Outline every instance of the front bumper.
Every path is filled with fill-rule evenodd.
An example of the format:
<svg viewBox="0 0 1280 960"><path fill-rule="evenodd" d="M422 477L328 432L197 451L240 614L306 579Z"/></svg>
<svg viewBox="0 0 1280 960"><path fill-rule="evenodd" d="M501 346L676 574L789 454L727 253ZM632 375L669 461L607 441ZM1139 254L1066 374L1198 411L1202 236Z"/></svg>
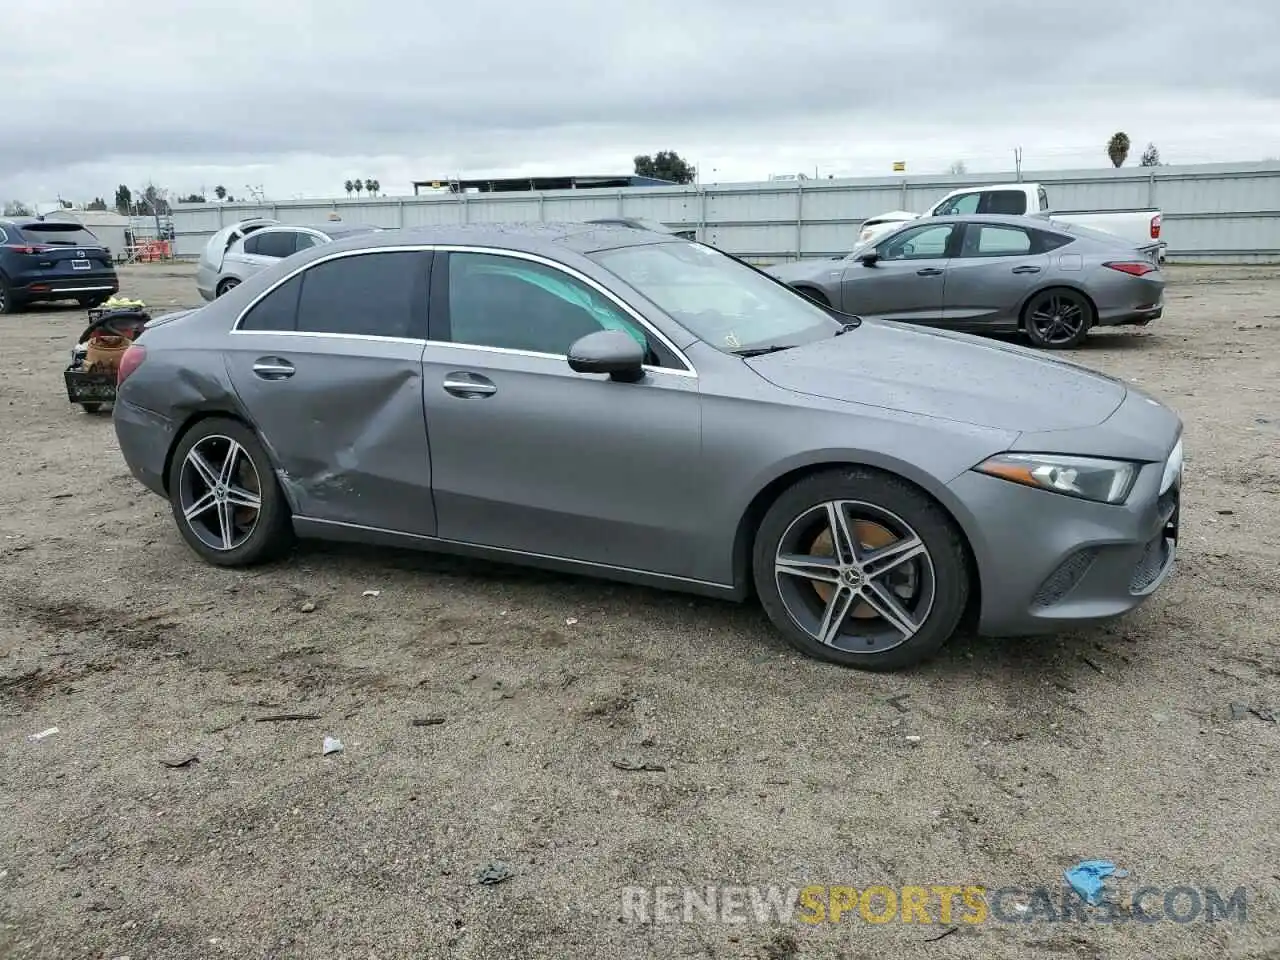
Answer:
<svg viewBox="0 0 1280 960"><path fill-rule="evenodd" d="M132 475L149 490L161 496L167 496L165 472L166 460L176 435L178 425L169 419L117 397L113 410L113 423L121 453Z"/></svg>
<svg viewBox="0 0 1280 960"><path fill-rule="evenodd" d="M1175 564L1180 520L1181 470L1177 469L1165 490L1166 462L1145 464L1126 503L1118 505L1099 504L1028 487L975 472L966 472L949 485L970 510L977 533L970 539L978 566L982 596L978 632L990 636L1016 636L1053 632L1104 621L1126 613L1141 605L1167 580Z"/></svg>

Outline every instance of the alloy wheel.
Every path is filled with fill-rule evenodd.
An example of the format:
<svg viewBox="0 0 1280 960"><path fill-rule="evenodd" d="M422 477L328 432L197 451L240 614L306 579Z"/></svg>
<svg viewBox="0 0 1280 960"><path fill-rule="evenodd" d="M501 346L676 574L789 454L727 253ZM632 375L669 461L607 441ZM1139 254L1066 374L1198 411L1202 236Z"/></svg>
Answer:
<svg viewBox="0 0 1280 960"><path fill-rule="evenodd" d="M1085 304L1077 296L1055 292L1044 295L1034 303L1028 313L1027 324L1035 326L1035 332L1044 343L1054 345L1066 345L1078 340L1087 328L1088 312Z"/></svg>
<svg viewBox="0 0 1280 960"><path fill-rule="evenodd" d="M782 602L793 621L817 642L850 653L872 654L886 652L908 641L924 626L933 608L936 588L934 564L922 537L900 517L873 504L849 499L821 503L804 512L789 525L779 542L775 557L775 579Z"/></svg>
<svg viewBox="0 0 1280 960"><path fill-rule="evenodd" d="M262 509L261 481L251 457L239 442L224 435L210 435L197 442L186 455L181 468L179 497L183 518L193 534L210 549L224 552L233 550L245 543L256 529Z"/></svg>

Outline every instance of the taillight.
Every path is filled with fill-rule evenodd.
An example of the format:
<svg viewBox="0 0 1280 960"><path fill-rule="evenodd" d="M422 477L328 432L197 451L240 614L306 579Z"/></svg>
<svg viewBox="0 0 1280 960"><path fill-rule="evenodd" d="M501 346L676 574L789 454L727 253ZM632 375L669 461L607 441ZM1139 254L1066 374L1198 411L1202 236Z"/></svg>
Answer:
<svg viewBox="0 0 1280 960"><path fill-rule="evenodd" d="M1162 219L1162 214L1155 214L1150 221L1150 235L1151 239L1159 239L1161 231Z"/></svg>
<svg viewBox="0 0 1280 960"><path fill-rule="evenodd" d="M1150 263L1145 261L1125 261L1123 262L1108 262L1103 264L1105 267L1137 277L1144 276L1149 273L1154 272L1157 268Z"/></svg>
<svg viewBox="0 0 1280 960"><path fill-rule="evenodd" d="M54 248L48 245L7 244L6 248L21 254L33 255L48 252Z"/></svg>
<svg viewBox="0 0 1280 960"><path fill-rule="evenodd" d="M134 343L129 346L120 358L117 375L117 387L123 384L127 378L142 364L146 357L146 347L140 344Z"/></svg>

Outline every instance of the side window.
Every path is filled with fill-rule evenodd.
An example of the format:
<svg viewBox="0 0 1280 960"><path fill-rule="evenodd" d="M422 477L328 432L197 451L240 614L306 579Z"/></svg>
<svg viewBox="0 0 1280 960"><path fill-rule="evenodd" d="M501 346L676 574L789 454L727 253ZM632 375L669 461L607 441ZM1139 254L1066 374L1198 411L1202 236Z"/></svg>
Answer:
<svg viewBox="0 0 1280 960"><path fill-rule="evenodd" d="M606 329L622 329L647 349L649 345L643 330L611 301L587 285L561 271L536 262L495 254L451 253L448 272L450 340L455 343L520 350L563 356L580 337Z"/></svg>
<svg viewBox="0 0 1280 960"><path fill-rule="evenodd" d="M246 330L279 332L295 330L299 295L302 285L302 275L297 275L272 291L248 311L238 329Z"/></svg>
<svg viewBox="0 0 1280 960"><path fill-rule="evenodd" d="M946 225L932 225L906 230L892 238L879 248L878 252L883 260L901 260L934 259L945 257L952 234L957 227L947 223Z"/></svg>
<svg viewBox="0 0 1280 960"><path fill-rule="evenodd" d="M281 259L290 256L295 250L295 241L296 233L292 231L261 231L253 234L246 239L244 248L246 253L250 254Z"/></svg>
<svg viewBox="0 0 1280 960"><path fill-rule="evenodd" d="M1046 211L1050 210L1046 189L1041 185L1038 189L1038 198L1040 211Z"/></svg>
<svg viewBox="0 0 1280 960"><path fill-rule="evenodd" d="M1057 233L1052 233L1044 231L1034 231L1035 250L1038 254L1053 251L1074 241L1073 237Z"/></svg>
<svg viewBox="0 0 1280 960"><path fill-rule="evenodd" d="M388 251L357 254L319 263L303 272L303 283L299 300L297 329L301 332L408 338L425 336L415 318L427 308L427 255L411 251Z"/></svg>
<svg viewBox="0 0 1280 960"><path fill-rule="evenodd" d="M971 224L966 234L962 256L1008 256L1027 255L1032 252L1032 238L1028 232L1017 228L984 224Z"/></svg>
<svg viewBox="0 0 1280 960"><path fill-rule="evenodd" d="M976 213L982 194L975 192L973 193L961 194L951 198L936 210L934 215L952 215L956 214L967 215Z"/></svg>
<svg viewBox="0 0 1280 960"><path fill-rule="evenodd" d="M977 212L981 214L1015 215L1020 216L1026 213L1027 201L1025 192L1018 190L997 190L984 193Z"/></svg>
<svg viewBox="0 0 1280 960"><path fill-rule="evenodd" d="M296 235L296 248L295 252L299 252L321 244L323 242L319 237L309 233L299 232Z"/></svg>

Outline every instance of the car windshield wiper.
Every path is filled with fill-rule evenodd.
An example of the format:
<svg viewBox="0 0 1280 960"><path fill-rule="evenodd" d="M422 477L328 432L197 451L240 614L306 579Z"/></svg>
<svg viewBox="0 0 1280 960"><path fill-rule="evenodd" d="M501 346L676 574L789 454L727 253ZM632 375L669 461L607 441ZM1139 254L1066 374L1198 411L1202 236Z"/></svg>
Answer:
<svg viewBox="0 0 1280 960"><path fill-rule="evenodd" d="M731 351L736 356L747 358L760 356L794 348L795 344L776 344L772 345L752 348L747 348Z"/></svg>

